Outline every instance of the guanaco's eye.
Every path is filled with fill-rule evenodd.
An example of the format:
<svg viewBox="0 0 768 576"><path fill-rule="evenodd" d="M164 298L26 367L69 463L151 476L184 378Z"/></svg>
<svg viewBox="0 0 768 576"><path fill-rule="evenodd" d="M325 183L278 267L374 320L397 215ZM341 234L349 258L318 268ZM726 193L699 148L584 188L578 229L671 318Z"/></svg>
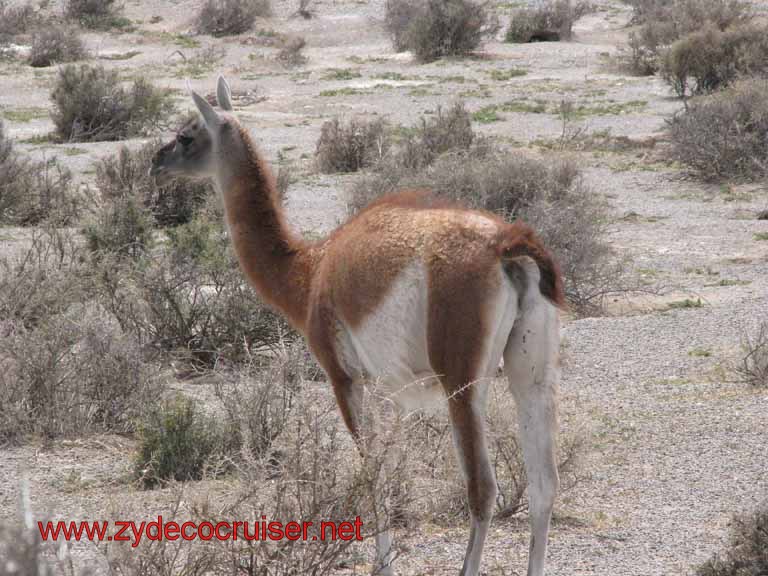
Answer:
<svg viewBox="0 0 768 576"><path fill-rule="evenodd" d="M193 138L189 136L182 134L178 134L177 136L177 140L183 147L187 147L188 146L193 142Z"/></svg>

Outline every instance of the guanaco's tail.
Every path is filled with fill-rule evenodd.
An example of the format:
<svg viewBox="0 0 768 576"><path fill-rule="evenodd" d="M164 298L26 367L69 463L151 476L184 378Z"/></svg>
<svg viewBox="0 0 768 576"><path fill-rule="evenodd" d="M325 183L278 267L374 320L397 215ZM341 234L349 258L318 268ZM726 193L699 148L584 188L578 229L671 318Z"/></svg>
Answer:
<svg viewBox="0 0 768 576"><path fill-rule="evenodd" d="M500 257L509 274L513 272L507 266L515 266L514 260L522 256L528 256L536 262L540 272L539 288L542 294L556 306L560 308L565 308L565 301L562 274L559 267L548 250L544 246L529 226L520 222L515 222L504 227L500 235L497 247Z"/></svg>

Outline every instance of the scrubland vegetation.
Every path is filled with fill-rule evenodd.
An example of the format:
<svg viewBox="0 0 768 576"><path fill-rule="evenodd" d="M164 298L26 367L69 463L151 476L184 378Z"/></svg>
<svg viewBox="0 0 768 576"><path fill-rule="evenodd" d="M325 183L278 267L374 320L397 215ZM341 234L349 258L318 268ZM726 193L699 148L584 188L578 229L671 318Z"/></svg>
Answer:
<svg viewBox="0 0 768 576"><path fill-rule="evenodd" d="M250 30L257 17L268 17L271 13L271 6L269 0L207 0L202 6L197 17L197 28L199 32L216 36L226 36L239 34Z"/></svg>
<svg viewBox="0 0 768 576"><path fill-rule="evenodd" d="M94 44L82 41L81 30L117 33L137 26L113 0L67 0L60 9L65 23L54 23L50 12L31 5L0 3L0 59L15 58L9 66L49 67L50 114L54 130L41 142L60 154L33 155L34 140L14 141L0 119L0 224L23 228L30 240L0 259L0 450L118 435L129 443L130 471L121 481L139 499L145 490L183 491L183 483L224 480L232 491L218 506L195 502L174 506L168 516L212 521L225 518L293 520L365 517L368 535L385 526L455 526L467 519L464 484L452 453L450 430L445 414L411 414L373 444L377 447L361 459L341 425L333 399L315 388L325 378L300 337L247 286L232 251L220 207L210 183L178 180L162 185L149 176L150 159L160 145L159 135L182 121L174 94L158 82L120 73L117 67L80 62L96 55ZM489 102L480 81L454 75L436 79L453 60L489 68L487 84L515 82L527 72L480 59L484 43L570 40L576 20L601 8L584 2L549 1L499 12L493 5L465 0L386 1L383 23L395 49L415 55L407 74L421 82L407 97L420 110L411 126L330 105L306 116L317 123L310 151L283 163L291 147L280 150L275 168L282 197L288 198L292 181L343 176L338 192L352 216L381 195L403 188L426 188L441 197L530 223L554 253L564 273L569 319L610 314L611 296L637 289L633 268L610 232L618 223L609 197L595 191L594 163L629 151L644 155L637 170L687 170L698 180L729 186L762 182L768 175L768 32L739 0L632 0L633 28L621 62L636 74L658 74L681 103L655 148L626 137L572 128L575 108L565 100ZM193 575L237 569L245 574L334 574L341 568L367 563L351 543L281 543L269 545L213 543L156 543L133 550L112 545L103 553L118 574L145 574L154 565ZM308 71L305 38L260 28L263 19L277 19L268 0L207 0L193 20L195 37L166 35L182 50L223 37L269 48L252 60L276 66L256 79L273 73L287 82L341 81L371 75L371 70ZM502 519L527 510L526 477L517 440L513 401L507 390L494 387L488 420L489 442L499 490L496 512ZM765 508L735 519L731 546L697 569L700 576L758 575L766 571ZM0 554L22 568L13 572L0 562L0 575L46 573L50 551L30 531L0 524ZM560 117L563 125L559 141L516 142L506 132L486 130L481 112ZM742 389L760 394L768 385L768 329L765 323L745 335L734 371ZM561 439L558 467L565 494L589 476L585 459L594 444L572 414ZM73 173L61 156L70 144L134 140ZM184 61L183 75L206 77L230 64L207 43ZM579 120L592 114L618 115L641 108L602 102L584 104ZM21 37L28 38L30 53L20 60L1 47ZM212 381L213 397L202 400L183 384ZM300 1L297 14L309 22L325 8ZM389 496L387 508L378 510L369 497L374 484ZM434 107L418 100L444 82L449 84ZM701 297L686 298L666 309L703 308ZM334 98L358 94L357 88L333 88ZM395 452L399 464L387 473L383 463ZM633 440L635 422L615 433ZM606 424L598 443L616 442ZM392 66L368 55L364 66ZM590 517L587 530L610 520ZM386 78L407 79L404 74L385 71Z"/></svg>
<svg viewBox="0 0 768 576"><path fill-rule="evenodd" d="M768 502L764 502L753 512L734 517L732 522L730 543L722 554L718 554L697 569L697 576L725 576L758 575L768 572Z"/></svg>
<svg viewBox="0 0 768 576"><path fill-rule="evenodd" d="M419 0L415 2L404 0L387 0L385 24L392 38L394 48L399 51L411 50L420 61L429 62L445 56L453 56L466 55L479 47L483 38L495 33L498 24L486 5L468 0Z"/></svg>
<svg viewBox="0 0 768 576"><path fill-rule="evenodd" d="M571 39L574 22L595 8L589 2L579 1L575 3L570 0L547 0L527 7L515 10L505 36L506 41L516 43L524 43L536 41L566 41Z"/></svg>

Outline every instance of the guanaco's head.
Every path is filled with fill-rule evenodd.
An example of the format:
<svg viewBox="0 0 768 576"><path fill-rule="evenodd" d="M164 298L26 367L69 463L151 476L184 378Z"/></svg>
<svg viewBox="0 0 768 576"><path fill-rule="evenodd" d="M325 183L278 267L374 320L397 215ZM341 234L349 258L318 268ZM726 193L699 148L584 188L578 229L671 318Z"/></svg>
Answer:
<svg viewBox="0 0 768 576"><path fill-rule="evenodd" d="M150 175L162 180L178 177L195 178L195 179L215 176L219 144L223 133L233 129L236 121L229 113L220 114L210 105L206 99L190 89L191 96L199 112L198 116L191 119L179 130L174 139L157 151L152 160ZM232 112L231 95L229 86L224 78L220 76L217 85L217 98L220 108L227 112Z"/></svg>

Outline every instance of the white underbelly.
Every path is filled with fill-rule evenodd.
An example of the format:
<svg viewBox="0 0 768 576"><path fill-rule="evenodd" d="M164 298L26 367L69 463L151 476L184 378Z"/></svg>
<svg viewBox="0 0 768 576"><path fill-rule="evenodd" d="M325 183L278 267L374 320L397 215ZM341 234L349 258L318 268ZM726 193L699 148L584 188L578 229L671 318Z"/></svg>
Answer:
<svg viewBox="0 0 768 576"><path fill-rule="evenodd" d="M443 398L442 388L430 365L427 344L427 316L428 312L427 273L425 266L420 262L415 262L401 272L379 307L357 327L347 331L349 342L362 371L366 374L370 386L375 386L376 392L392 399L405 410L426 408Z"/></svg>
<svg viewBox="0 0 768 576"><path fill-rule="evenodd" d="M431 409L441 404L445 397L443 389L429 362L427 337L428 321L428 283L427 270L421 262L415 262L400 274L377 310L354 329L347 328L342 347L346 360L357 365L352 368L364 373L377 392L391 399L404 410ZM502 289L484 304L489 306L490 329L483 353L483 360L478 379L495 375L516 312L514 288L500 269Z"/></svg>

